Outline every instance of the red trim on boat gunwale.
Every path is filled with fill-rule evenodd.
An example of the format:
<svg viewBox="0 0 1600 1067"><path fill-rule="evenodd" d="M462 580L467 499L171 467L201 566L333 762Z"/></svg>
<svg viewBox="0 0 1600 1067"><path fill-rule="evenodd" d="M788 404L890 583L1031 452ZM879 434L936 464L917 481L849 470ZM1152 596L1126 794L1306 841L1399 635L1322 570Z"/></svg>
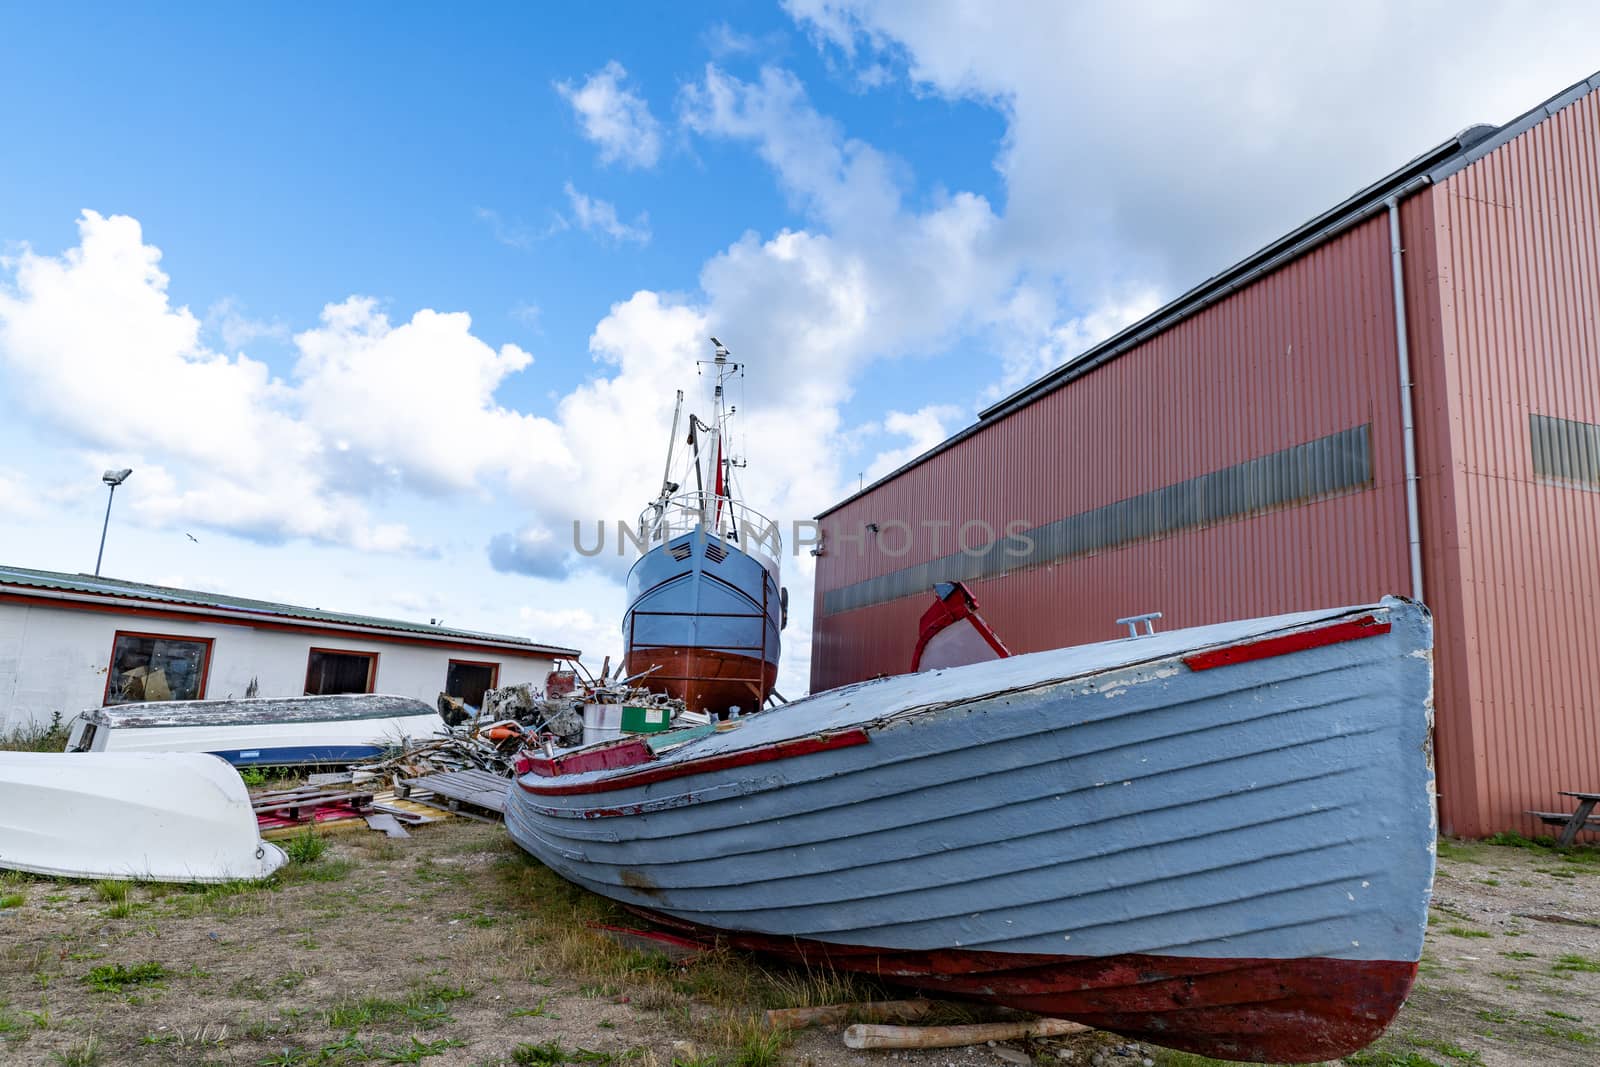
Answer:
<svg viewBox="0 0 1600 1067"><path fill-rule="evenodd" d="M640 765L651 761L654 755L645 740L638 738L631 738L601 747L586 749L567 755L552 758L541 756L528 756L517 762L516 769L518 774L531 772L542 777L552 777Z"/></svg>
<svg viewBox="0 0 1600 1067"><path fill-rule="evenodd" d="M630 904L628 909L688 936L772 955L797 963L869 975L889 984L913 988L940 998L988 1001L1045 1015L1071 1019L1133 1039L1223 1059L1284 1063L1335 1060L1367 1046L1383 1032L1407 997L1417 972L1417 962L1381 960L1223 958L1133 954L1102 957L1009 953L963 949L889 950L754 933L719 931Z"/></svg>
<svg viewBox="0 0 1600 1067"><path fill-rule="evenodd" d="M642 770L593 781L570 783L531 783L519 777L519 785L529 793L542 796L578 795L610 792L677 778L763 763L869 743L869 735L860 727L835 732L788 740L760 747L657 766L647 766Z"/></svg>
<svg viewBox="0 0 1600 1067"><path fill-rule="evenodd" d="M1274 657L1300 651L1389 633L1392 627L1388 622L1380 623L1371 614L1357 619L1302 632L1250 641L1182 656L1183 662L1193 671L1207 670L1228 665Z"/></svg>

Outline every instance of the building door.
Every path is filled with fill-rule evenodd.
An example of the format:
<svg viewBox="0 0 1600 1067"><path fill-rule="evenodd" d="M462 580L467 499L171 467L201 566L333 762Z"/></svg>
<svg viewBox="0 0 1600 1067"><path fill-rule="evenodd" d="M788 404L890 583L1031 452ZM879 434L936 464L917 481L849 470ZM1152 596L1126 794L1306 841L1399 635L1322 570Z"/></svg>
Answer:
<svg viewBox="0 0 1600 1067"><path fill-rule="evenodd" d="M496 685L499 664L451 660L448 665L446 693L461 700L471 708L481 710L485 692Z"/></svg>

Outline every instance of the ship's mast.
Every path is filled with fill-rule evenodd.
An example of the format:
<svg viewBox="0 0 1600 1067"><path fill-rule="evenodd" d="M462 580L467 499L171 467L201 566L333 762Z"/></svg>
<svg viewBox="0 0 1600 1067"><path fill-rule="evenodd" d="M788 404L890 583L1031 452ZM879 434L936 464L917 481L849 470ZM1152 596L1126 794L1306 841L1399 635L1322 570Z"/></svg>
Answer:
<svg viewBox="0 0 1600 1067"><path fill-rule="evenodd" d="M676 401L671 431L669 437L669 445L664 472L662 488L659 499L663 506L666 502L678 489L677 484L671 481L673 455L684 402L684 393L679 389L676 393Z"/></svg>
<svg viewBox="0 0 1600 1067"><path fill-rule="evenodd" d="M711 499L704 498L708 530L719 527L723 501L733 504L732 485L732 470L735 464L727 448L727 420L738 410L727 406L725 384L743 371L742 364L730 360L730 350L715 335L709 339L715 348L713 360L698 362L711 365L715 376L713 422L710 428L714 447L707 450L714 463Z"/></svg>

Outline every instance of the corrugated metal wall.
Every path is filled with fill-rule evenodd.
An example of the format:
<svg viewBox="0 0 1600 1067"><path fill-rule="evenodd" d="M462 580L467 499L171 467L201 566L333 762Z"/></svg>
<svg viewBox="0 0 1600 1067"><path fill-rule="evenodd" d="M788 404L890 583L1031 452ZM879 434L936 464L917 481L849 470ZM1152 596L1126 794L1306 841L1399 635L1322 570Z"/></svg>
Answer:
<svg viewBox="0 0 1600 1067"><path fill-rule="evenodd" d="M1169 628L1290 610L1361 602L1409 589L1387 226L1380 216L961 443L823 518L826 552L819 561L812 689L908 669L926 593L850 610L826 611L829 592L951 554L960 523L981 519L998 532L1014 521L1033 527L1089 512L1312 442L1366 429L1371 480L1317 499L1266 507L1246 517L1170 532L971 583L985 613L1011 647L1022 652L1117 637L1116 616L1160 609ZM904 532L883 529L891 520L949 522L939 535L919 527L903 555Z"/></svg>
<svg viewBox="0 0 1600 1067"><path fill-rule="evenodd" d="M1561 789L1600 790L1600 487L1583 478L1596 460L1583 451L1600 417L1600 98L1590 94L1418 197L1416 212L1408 211L1407 247L1432 260L1435 305L1429 323L1414 325L1419 390L1430 601L1442 621L1439 672L1441 780L1456 831L1473 834L1508 828L1538 830L1523 809L1569 810Z"/></svg>
<svg viewBox="0 0 1600 1067"><path fill-rule="evenodd" d="M1153 609L1165 612L1165 627L1372 600L1409 589L1387 220L1382 215L823 517L812 668L813 691L907 668L927 593L884 599L924 580L975 574L970 582L995 628L1019 652L1117 637L1112 619ZM1600 93L1580 100L1401 205L1427 599L1436 619L1437 757L1445 831L1480 835L1509 827L1534 832L1524 809L1565 810L1559 789L1600 789ZM1366 467L1340 466L1320 499L1287 502L1265 491L1266 505L1241 517L1191 523L1193 513L1240 514L1233 506L1200 508L1190 487L1232 484L1238 471L1281 467L1285 456L1318 453L1323 440L1364 442ZM1069 531L1059 540L1090 547L1079 553L998 574L952 555L960 524L982 519L998 532L1011 523ZM908 548L895 519L914 526ZM922 521L946 522L936 538Z"/></svg>

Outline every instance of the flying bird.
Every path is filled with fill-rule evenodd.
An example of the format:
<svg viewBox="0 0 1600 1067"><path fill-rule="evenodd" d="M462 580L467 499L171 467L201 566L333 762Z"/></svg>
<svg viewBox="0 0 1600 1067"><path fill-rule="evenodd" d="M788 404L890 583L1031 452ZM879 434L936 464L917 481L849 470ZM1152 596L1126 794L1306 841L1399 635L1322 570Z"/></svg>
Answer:
<svg viewBox="0 0 1600 1067"><path fill-rule="evenodd" d="M198 543L198 539L191 534L186 532L185 536L192 542Z"/></svg>

